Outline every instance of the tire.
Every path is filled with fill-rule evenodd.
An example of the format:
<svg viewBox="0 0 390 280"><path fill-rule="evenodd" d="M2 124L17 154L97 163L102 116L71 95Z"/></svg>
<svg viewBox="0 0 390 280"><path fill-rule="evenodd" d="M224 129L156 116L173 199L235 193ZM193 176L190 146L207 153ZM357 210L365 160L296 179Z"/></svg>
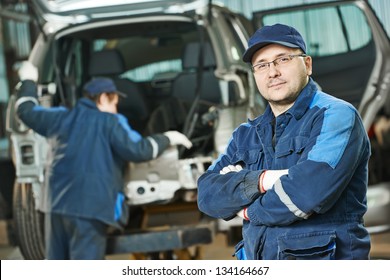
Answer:
<svg viewBox="0 0 390 280"><path fill-rule="evenodd" d="M3 197L3 196L0 191L0 220L6 220L8 215L9 215L9 211L8 209L9 207L7 203Z"/></svg>
<svg viewBox="0 0 390 280"><path fill-rule="evenodd" d="M32 185L29 183L16 183L14 188L13 199L13 214L14 228L17 242L24 259L29 260L40 260L44 259L44 228L43 224L44 218L43 214L35 209L35 201L33 196Z"/></svg>

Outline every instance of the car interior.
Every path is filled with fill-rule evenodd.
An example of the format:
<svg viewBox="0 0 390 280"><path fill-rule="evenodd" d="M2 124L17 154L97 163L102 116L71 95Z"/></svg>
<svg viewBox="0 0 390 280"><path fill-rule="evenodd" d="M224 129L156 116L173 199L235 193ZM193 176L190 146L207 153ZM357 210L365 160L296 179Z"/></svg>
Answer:
<svg viewBox="0 0 390 280"><path fill-rule="evenodd" d="M221 105L221 92L219 81L214 73L217 65L215 56L209 38L205 36L204 40L200 40L199 27L192 23L162 22L148 22L128 25L120 25L116 29L104 27L73 33L60 39L57 47L61 48L61 53L71 53L71 55L57 57L57 62L62 70L58 73L63 76L61 83L64 100L57 100L57 102L73 106L76 100L82 96L82 86L85 81L93 77L104 76L112 78L117 86L118 90L126 94L127 98L121 98L118 107L119 113L125 115L131 127L145 136L170 130L176 130L186 133L191 139L194 145L190 152L183 149L181 156L185 157L195 152L205 154L213 151L213 120L216 113L209 114L209 111Z"/></svg>

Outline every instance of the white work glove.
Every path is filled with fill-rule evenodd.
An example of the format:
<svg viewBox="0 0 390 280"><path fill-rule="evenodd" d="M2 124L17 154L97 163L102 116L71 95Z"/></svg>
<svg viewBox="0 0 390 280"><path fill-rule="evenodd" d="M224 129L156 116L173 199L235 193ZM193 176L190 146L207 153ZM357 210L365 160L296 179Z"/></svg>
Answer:
<svg viewBox="0 0 390 280"><path fill-rule="evenodd" d="M37 82L38 78L38 70L31 62L27 61L23 61L18 71L18 74L20 81L31 80L35 82Z"/></svg>
<svg viewBox="0 0 390 280"><path fill-rule="evenodd" d="M220 174L223 175L232 172L238 172L242 170L243 170L242 166L238 164L236 165L230 165L226 166L220 170ZM236 214L236 215L241 218L247 220L249 219L246 217L246 213L247 209L246 208L241 210Z"/></svg>
<svg viewBox="0 0 390 280"><path fill-rule="evenodd" d="M274 184L280 177L284 175L288 175L288 169L284 169L282 170L268 170L264 171L260 177L260 181L259 184L261 192L265 192L270 189L271 189Z"/></svg>
<svg viewBox="0 0 390 280"><path fill-rule="evenodd" d="M225 167L220 171L221 176L222 175L227 174L227 173L232 172L238 172L242 170L243 169L242 166L238 165L229 165Z"/></svg>
<svg viewBox="0 0 390 280"><path fill-rule="evenodd" d="M243 208L245 209L240 210L236 215L241 218L245 220L249 220L249 217L247 215L247 208Z"/></svg>
<svg viewBox="0 0 390 280"><path fill-rule="evenodd" d="M177 131L169 131L162 133L169 138L170 144L171 145L182 145L189 149L192 147L192 142L183 134Z"/></svg>

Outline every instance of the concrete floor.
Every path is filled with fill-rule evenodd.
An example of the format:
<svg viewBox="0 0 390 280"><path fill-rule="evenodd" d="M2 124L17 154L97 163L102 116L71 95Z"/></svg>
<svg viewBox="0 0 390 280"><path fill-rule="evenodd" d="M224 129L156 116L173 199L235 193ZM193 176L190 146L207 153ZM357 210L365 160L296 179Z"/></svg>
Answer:
<svg viewBox="0 0 390 280"><path fill-rule="evenodd" d="M381 233L383 234L379 234L371 235L372 244L371 251L371 258L376 259L390 259L390 233Z"/></svg>
<svg viewBox="0 0 390 280"><path fill-rule="evenodd" d="M232 256L234 252L234 247L227 245L226 239L224 234L217 234L215 238L213 243L208 245L204 245L200 247L200 253L201 259L210 260L235 260ZM23 257L18 247L7 245L0 245L0 260L23 260ZM106 259L115 260L128 260L140 258L139 256L135 256L131 254L119 254L117 255L108 255ZM196 249L194 248L190 248L189 251Z"/></svg>
<svg viewBox="0 0 390 280"><path fill-rule="evenodd" d="M226 236L223 234L217 234L212 244L201 246L201 259L208 260L235 260L232 256L234 249L233 247L227 245ZM371 259L390 259L390 233L386 233L382 234L372 235L372 242ZM7 245L0 245L0 259L5 260L24 260L18 248ZM127 260L137 258L133 255L129 254L122 254L120 255L111 255L107 256L107 259L116 260Z"/></svg>

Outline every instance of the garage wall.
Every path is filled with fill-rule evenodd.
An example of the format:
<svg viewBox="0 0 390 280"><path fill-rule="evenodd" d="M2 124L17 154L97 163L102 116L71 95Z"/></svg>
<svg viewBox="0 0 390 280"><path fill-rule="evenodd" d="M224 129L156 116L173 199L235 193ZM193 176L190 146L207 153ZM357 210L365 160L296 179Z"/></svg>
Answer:
<svg viewBox="0 0 390 280"><path fill-rule="evenodd" d="M3 37L1 31L0 34L0 103L5 102L8 100L8 87L6 69L5 65L4 50L4 43ZM2 24L0 20L0 30L2 30Z"/></svg>
<svg viewBox="0 0 390 280"><path fill-rule="evenodd" d="M10 69L14 60L23 60L27 58L31 50L31 45L29 25L28 23L21 20L16 20L15 18L6 16L4 17L0 17L0 102L7 102L10 89L14 87L17 81L13 81L9 68L7 74L6 63ZM26 3L21 3L12 6L12 9L8 7L6 8L12 12L28 15L27 14L28 12ZM0 9L2 9L1 4L0 5Z"/></svg>

